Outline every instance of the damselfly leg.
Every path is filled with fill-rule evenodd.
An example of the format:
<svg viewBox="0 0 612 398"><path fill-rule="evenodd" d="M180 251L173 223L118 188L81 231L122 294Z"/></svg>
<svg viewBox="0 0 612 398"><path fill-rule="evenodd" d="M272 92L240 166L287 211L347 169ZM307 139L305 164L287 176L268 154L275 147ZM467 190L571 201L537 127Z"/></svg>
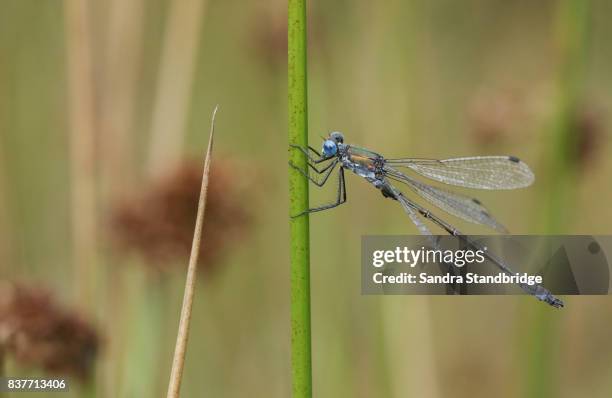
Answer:
<svg viewBox="0 0 612 398"><path fill-rule="evenodd" d="M344 169L340 167L338 174L338 184L337 199L335 202L311 208L307 210L292 217L292 218L296 218L303 215L307 214L326 210L334 208L346 202L346 190L344 174ZM305 176L316 185L322 187L331 173L332 168L320 186L316 181L315 181L307 175Z"/></svg>
<svg viewBox="0 0 612 398"><path fill-rule="evenodd" d="M306 155L309 161L315 164L317 164L327 160L330 158L324 157L316 150L310 146L306 147L300 146L301 145L290 144L290 147L300 150L302 153ZM309 150L313 152L317 155L317 158L313 157L309 152Z"/></svg>
<svg viewBox="0 0 612 398"><path fill-rule="evenodd" d="M338 163L338 160L335 160L320 170L313 165L308 162L308 166L314 170L318 175L324 174L323 179L320 181L315 178L311 176L306 172L291 162L289 162L290 167L291 167L297 171L319 187L322 187L327 181L329 177Z"/></svg>

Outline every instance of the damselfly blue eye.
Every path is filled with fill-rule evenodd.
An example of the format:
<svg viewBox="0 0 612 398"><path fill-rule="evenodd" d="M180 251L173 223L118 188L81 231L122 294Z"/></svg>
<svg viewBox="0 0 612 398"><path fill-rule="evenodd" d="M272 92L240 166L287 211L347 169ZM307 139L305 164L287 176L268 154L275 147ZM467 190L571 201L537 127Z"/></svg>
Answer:
<svg viewBox="0 0 612 398"><path fill-rule="evenodd" d="M338 149L336 144L334 141L330 140L325 140L323 144L322 151L324 156L326 157L330 157L336 154Z"/></svg>

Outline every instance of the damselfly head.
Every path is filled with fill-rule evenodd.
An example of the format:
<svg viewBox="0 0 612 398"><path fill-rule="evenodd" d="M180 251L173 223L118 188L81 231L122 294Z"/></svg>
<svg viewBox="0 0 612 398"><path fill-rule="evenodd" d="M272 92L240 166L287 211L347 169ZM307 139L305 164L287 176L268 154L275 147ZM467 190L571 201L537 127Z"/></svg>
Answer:
<svg viewBox="0 0 612 398"><path fill-rule="evenodd" d="M330 157L334 156L337 152L338 148L336 142L330 139L328 139L324 141L322 149L322 152L325 157Z"/></svg>
<svg viewBox="0 0 612 398"><path fill-rule="evenodd" d="M344 139L343 134L339 132L331 132L330 135L330 139L336 142L337 143L343 143Z"/></svg>

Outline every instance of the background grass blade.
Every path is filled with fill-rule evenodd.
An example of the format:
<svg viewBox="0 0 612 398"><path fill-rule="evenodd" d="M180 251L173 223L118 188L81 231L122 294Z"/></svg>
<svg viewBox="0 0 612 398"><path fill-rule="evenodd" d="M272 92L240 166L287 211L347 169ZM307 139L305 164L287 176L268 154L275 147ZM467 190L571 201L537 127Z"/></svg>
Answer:
<svg viewBox="0 0 612 398"><path fill-rule="evenodd" d="M73 237L73 264L75 272L76 297L83 308L93 301L96 276L96 240L97 242L95 151L95 113L93 67L89 11L88 3L76 0L64 0L65 15L69 113L70 123L71 195L71 217Z"/></svg>
<svg viewBox="0 0 612 398"><path fill-rule="evenodd" d="M188 268L180 320L171 373L167 397L178 397L180 390L185 358L195 289L198 257L200 248L203 222L205 209L211 159L211 154L213 145L215 117L218 108L216 107L213 112L211 124L210 138L206 155L199 200L194 233Z"/></svg>
<svg viewBox="0 0 612 398"><path fill-rule="evenodd" d="M180 160L184 139L184 132L188 119L188 112L195 75L199 43L207 0L188 0L179 2L171 2L169 6L167 27L164 35L159 74L156 84L157 90L153 107L153 113L151 125L151 140L147 171L150 177L156 176L163 172L167 167L175 167Z"/></svg>
<svg viewBox="0 0 612 398"><path fill-rule="evenodd" d="M550 146L547 162L547 167L550 181L544 227L548 234L558 234L572 231L572 211L567 211L576 207L575 191L578 168L578 146L581 132L577 128L577 120L580 104L582 100L584 61L588 39L589 0L565 0L558 3L556 14L556 37L558 56L558 68L556 100L556 107L550 133ZM560 331L564 329L562 321L565 314L554 311L543 305L536 306L526 303L526 317L531 328L526 334L528 355L525 378L526 397L550 397L559 395L559 348L562 337Z"/></svg>
<svg viewBox="0 0 612 398"><path fill-rule="evenodd" d="M290 220L291 303L292 388L294 397L310 397L312 393L311 340L309 238L309 217L306 215ZM288 63L289 111L289 144L308 145L307 91L307 46L306 23L306 0L289 0L288 9ZM308 181L295 170L289 169L289 186L290 214L298 214L308 208L309 199L308 190ZM290 150L289 155L291 161L299 167L306 169L306 159L299 152Z"/></svg>
<svg viewBox="0 0 612 398"><path fill-rule="evenodd" d="M556 178L550 178L551 184L549 191L547 219L545 227L548 233L564 233L571 227L571 220L567 211L575 205L573 196L576 178L580 133L576 127L578 114L581 104L584 87L584 61L588 40L589 0L564 0L558 4L556 19L556 39L558 55L558 68L555 111L553 123L550 134L550 149L548 155L548 172ZM558 216L565 213L564 217Z"/></svg>

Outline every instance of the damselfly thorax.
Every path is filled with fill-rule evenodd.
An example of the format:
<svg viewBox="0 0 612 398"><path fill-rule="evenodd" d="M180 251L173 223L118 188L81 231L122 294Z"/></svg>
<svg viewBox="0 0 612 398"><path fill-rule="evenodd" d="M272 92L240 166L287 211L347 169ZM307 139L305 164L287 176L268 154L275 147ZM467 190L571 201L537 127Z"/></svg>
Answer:
<svg viewBox="0 0 612 398"><path fill-rule="evenodd" d="M382 180L384 176L383 173L384 158L380 155L376 153L360 147L350 145L340 144L339 149L342 155L341 156L342 166L352 171L356 174L367 179L368 181L372 182L377 179Z"/></svg>

